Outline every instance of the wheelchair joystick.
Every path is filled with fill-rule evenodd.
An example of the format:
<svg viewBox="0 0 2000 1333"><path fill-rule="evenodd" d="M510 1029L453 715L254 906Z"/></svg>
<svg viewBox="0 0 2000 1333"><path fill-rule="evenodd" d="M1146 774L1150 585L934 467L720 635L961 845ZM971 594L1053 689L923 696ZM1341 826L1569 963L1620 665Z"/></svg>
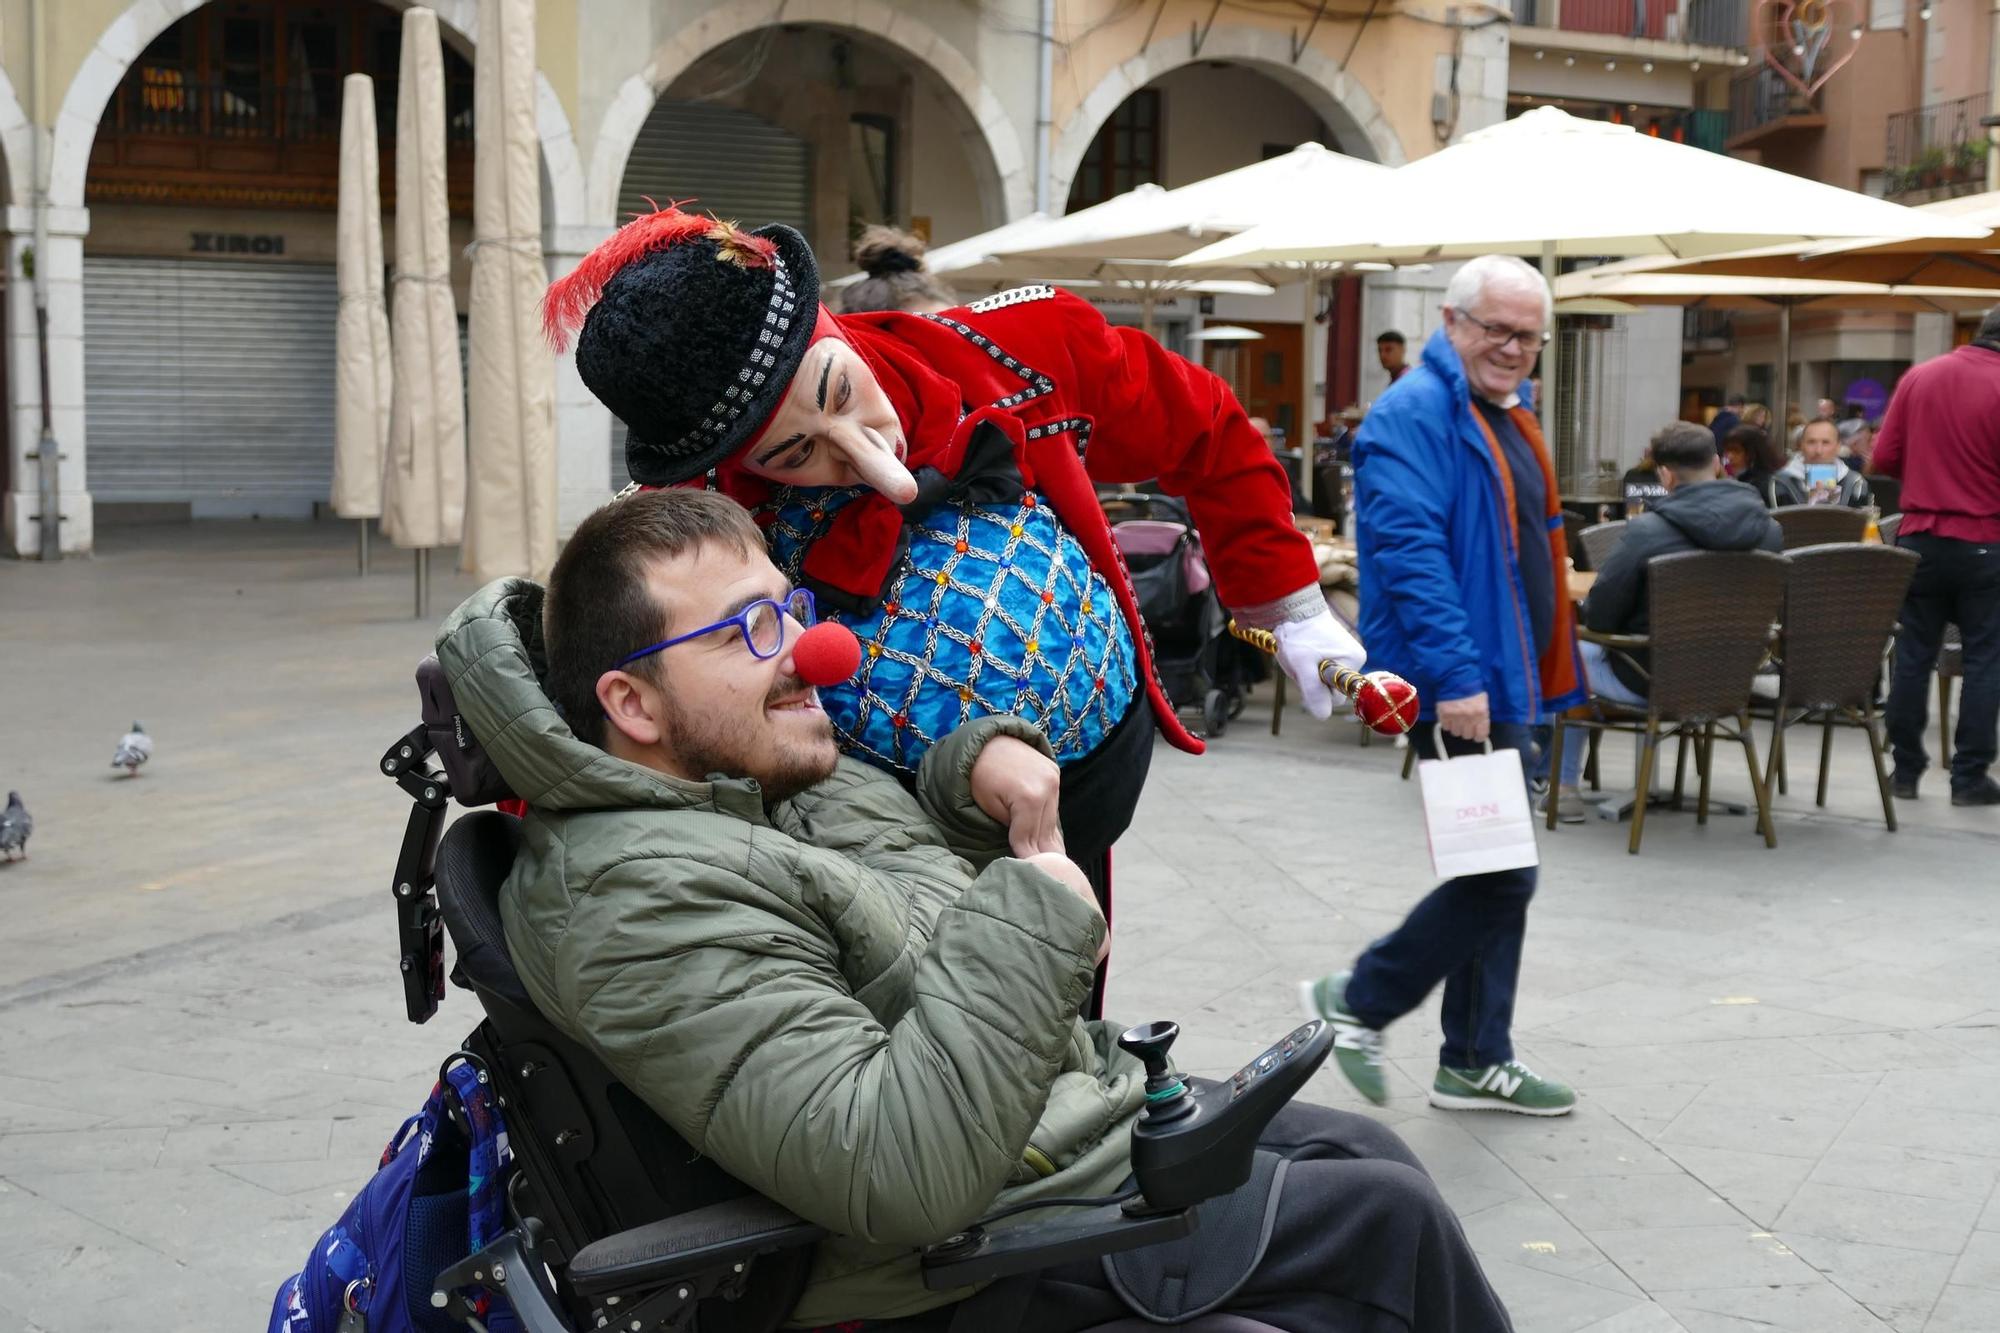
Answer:
<svg viewBox="0 0 2000 1333"><path fill-rule="evenodd" d="M1178 1025L1170 1021L1157 1021L1127 1029L1118 1039L1120 1047L1141 1060L1147 1071L1145 1121L1160 1124L1181 1118L1194 1110L1188 1086L1172 1068L1167 1054L1180 1032Z"/></svg>

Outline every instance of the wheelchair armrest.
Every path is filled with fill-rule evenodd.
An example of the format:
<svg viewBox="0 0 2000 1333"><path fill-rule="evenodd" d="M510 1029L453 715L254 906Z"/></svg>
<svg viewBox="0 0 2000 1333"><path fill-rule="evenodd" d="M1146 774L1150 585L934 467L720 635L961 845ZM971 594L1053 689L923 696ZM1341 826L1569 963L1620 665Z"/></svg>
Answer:
<svg viewBox="0 0 2000 1333"><path fill-rule="evenodd" d="M1579 626L1576 631L1579 639L1615 649L1624 650L1647 649L1650 645L1650 636L1646 635L1614 634L1595 631Z"/></svg>
<svg viewBox="0 0 2000 1333"><path fill-rule="evenodd" d="M921 1263L925 1287L940 1292L1174 1240L1192 1233L1197 1223L1192 1207L1157 1213L1132 1213L1117 1204L1108 1204L1039 1224L996 1228L974 1226L925 1250Z"/></svg>
<svg viewBox="0 0 2000 1333"><path fill-rule="evenodd" d="M824 1228L808 1223L769 1199L751 1194L624 1231L586 1245L569 1261L568 1276L578 1293L589 1295L656 1286L746 1262L758 1256L817 1243L827 1235Z"/></svg>

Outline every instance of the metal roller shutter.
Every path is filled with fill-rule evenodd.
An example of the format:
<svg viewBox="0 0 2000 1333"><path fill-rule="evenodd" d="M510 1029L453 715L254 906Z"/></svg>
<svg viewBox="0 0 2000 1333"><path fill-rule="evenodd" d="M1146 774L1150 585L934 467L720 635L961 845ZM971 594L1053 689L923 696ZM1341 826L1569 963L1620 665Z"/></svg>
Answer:
<svg viewBox="0 0 2000 1333"><path fill-rule="evenodd" d="M656 104L632 148L621 184L619 218L651 210L648 198L664 206L671 201L751 227L782 222L810 236L812 199L809 147L805 141L745 111L704 103L662 100ZM630 482L624 463L626 427L614 418L611 447L611 482L614 492Z"/></svg>
<svg viewBox="0 0 2000 1333"><path fill-rule="evenodd" d="M84 272L88 486L97 502L188 502L195 516L306 514L329 494L333 445L334 343L337 296L332 266L144 258L86 257Z"/></svg>

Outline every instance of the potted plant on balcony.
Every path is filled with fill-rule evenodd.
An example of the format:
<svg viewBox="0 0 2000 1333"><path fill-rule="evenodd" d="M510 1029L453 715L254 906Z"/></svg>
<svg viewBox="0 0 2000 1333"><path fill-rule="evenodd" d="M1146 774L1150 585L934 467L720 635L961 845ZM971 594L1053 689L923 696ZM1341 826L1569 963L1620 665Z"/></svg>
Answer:
<svg viewBox="0 0 2000 1333"><path fill-rule="evenodd" d="M1925 149L1916 159L1914 165L1920 188L1933 188L1942 182L1947 163L1946 149L1940 146Z"/></svg>
<svg viewBox="0 0 2000 1333"><path fill-rule="evenodd" d="M1959 180L1984 180L1987 157L1992 145L1984 138L1969 138L1958 142L1954 154L1955 177Z"/></svg>

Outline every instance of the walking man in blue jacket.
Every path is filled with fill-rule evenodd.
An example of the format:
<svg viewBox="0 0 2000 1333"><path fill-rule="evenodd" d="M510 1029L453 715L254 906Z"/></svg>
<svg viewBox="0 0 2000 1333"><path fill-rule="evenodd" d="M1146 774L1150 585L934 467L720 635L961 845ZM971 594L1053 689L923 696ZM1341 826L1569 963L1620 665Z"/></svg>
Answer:
<svg viewBox="0 0 2000 1333"><path fill-rule="evenodd" d="M1426 758L1502 747L1522 751L1524 771L1533 769L1532 727L1582 700L1557 482L1524 386L1553 325L1551 295L1540 274L1519 259L1494 255L1471 260L1450 280L1443 303L1444 327L1430 337L1419 364L1381 397L1362 427L1353 456L1363 640L1369 647L1369 668L1395 671L1416 685L1426 707L1411 740ZM1427 896L1396 931L1371 945L1349 971L1304 984L1307 1008L1335 1025L1337 1063L1356 1088L1377 1105L1388 1099L1381 1063L1382 1030L1443 983L1443 1047L1429 1099L1434 1106L1551 1116L1572 1110L1573 1090L1528 1069L1513 1055L1511 1025L1528 906L1537 872L1531 868L1450 879Z"/></svg>

